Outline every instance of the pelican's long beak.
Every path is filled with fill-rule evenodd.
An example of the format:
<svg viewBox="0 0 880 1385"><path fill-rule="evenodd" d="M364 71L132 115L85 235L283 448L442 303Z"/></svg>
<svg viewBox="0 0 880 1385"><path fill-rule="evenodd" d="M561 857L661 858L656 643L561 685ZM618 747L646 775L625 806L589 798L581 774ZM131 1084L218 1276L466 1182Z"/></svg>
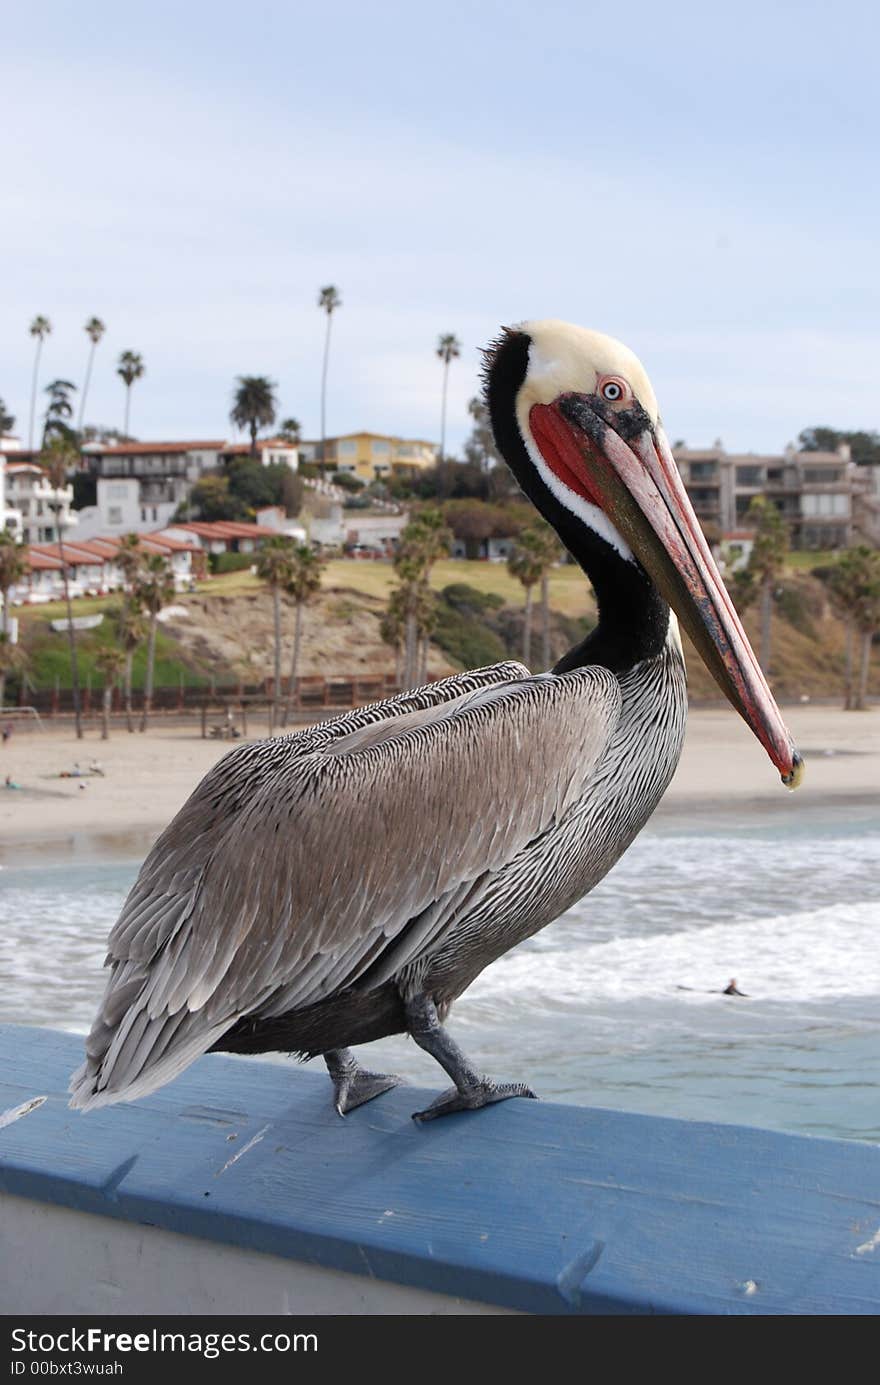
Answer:
<svg viewBox="0 0 880 1385"><path fill-rule="evenodd" d="M534 404L528 421L537 445L559 474L568 477L574 489L606 513L681 622L720 688L759 739L787 785L796 787L802 776L803 761L796 751L707 544L660 425L653 425L641 409L607 420L612 411L591 396L565 394L549 405Z"/></svg>

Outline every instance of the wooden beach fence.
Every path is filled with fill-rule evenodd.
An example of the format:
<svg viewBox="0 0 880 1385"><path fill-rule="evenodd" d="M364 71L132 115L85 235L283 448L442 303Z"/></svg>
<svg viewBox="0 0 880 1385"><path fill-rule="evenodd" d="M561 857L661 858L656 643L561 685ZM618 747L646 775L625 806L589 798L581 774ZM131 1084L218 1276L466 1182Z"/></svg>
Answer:
<svg viewBox="0 0 880 1385"><path fill-rule="evenodd" d="M880 1310L880 1150L876 1146L529 1101L514 1101L420 1126L410 1119L432 1094L403 1086L341 1119L333 1109L326 1075L294 1065L208 1056L151 1098L84 1116L66 1108L67 1075L81 1060L82 1039L54 1031L10 1026L0 1029L0 1228L5 1250L0 1309L4 1314L515 1313L558 1315L623 1314L872 1314Z"/></svg>

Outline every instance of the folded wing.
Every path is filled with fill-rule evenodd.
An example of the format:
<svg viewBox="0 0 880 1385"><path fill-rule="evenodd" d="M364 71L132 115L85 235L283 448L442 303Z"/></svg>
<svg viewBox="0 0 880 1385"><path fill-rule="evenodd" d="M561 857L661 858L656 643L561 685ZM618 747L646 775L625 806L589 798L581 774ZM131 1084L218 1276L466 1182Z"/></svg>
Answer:
<svg viewBox="0 0 880 1385"><path fill-rule="evenodd" d="M380 705L388 713L338 719L305 736L236 749L209 774L152 851L110 937L108 988L87 1045L87 1061L71 1080L72 1105L86 1107L142 1095L173 1077L245 1015L266 1016L313 1004L365 978L373 985L413 958L453 919L476 882L499 870L579 800L620 716L620 685L606 670L591 667L558 677L528 678L520 665L500 665L507 674L439 692L420 706L416 695Z"/></svg>

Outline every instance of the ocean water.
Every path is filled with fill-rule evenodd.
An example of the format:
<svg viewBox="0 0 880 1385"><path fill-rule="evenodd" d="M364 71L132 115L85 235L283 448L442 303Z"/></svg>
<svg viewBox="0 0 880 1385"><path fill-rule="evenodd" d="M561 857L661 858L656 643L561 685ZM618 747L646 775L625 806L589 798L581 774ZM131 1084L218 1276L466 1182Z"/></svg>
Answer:
<svg viewBox="0 0 880 1385"><path fill-rule="evenodd" d="M546 1099L880 1142L880 823L836 823L778 830L677 831L666 826L646 830L602 884L562 919L488 969L454 1008L450 1027L475 1064L500 1080L526 1080ZM104 943L139 864L106 840L57 862L7 863L0 871L0 1020L86 1031L102 990ZM414 1082L439 1089L448 1084L437 1066L405 1038L394 1038L362 1050L370 1066L398 1072ZM745 998L720 993L734 976Z"/></svg>

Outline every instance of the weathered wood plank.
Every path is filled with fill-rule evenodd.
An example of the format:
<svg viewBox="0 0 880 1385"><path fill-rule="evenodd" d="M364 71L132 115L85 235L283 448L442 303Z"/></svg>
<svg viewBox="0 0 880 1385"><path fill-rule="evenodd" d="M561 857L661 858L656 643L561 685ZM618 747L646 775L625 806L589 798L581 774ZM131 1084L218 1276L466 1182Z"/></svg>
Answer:
<svg viewBox="0 0 880 1385"><path fill-rule="evenodd" d="M327 1078L295 1067L210 1056L151 1098L84 1116L68 1111L64 1094L68 1073L79 1061L81 1040L55 1031L0 1027L0 1112L16 1115L0 1128L0 1191L344 1271L533 1313L874 1313L880 1309L880 1151L874 1146L536 1102L513 1102L417 1127L409 1117L431 1094L400 1088L341 1120L333 1111Z"/></svg>

